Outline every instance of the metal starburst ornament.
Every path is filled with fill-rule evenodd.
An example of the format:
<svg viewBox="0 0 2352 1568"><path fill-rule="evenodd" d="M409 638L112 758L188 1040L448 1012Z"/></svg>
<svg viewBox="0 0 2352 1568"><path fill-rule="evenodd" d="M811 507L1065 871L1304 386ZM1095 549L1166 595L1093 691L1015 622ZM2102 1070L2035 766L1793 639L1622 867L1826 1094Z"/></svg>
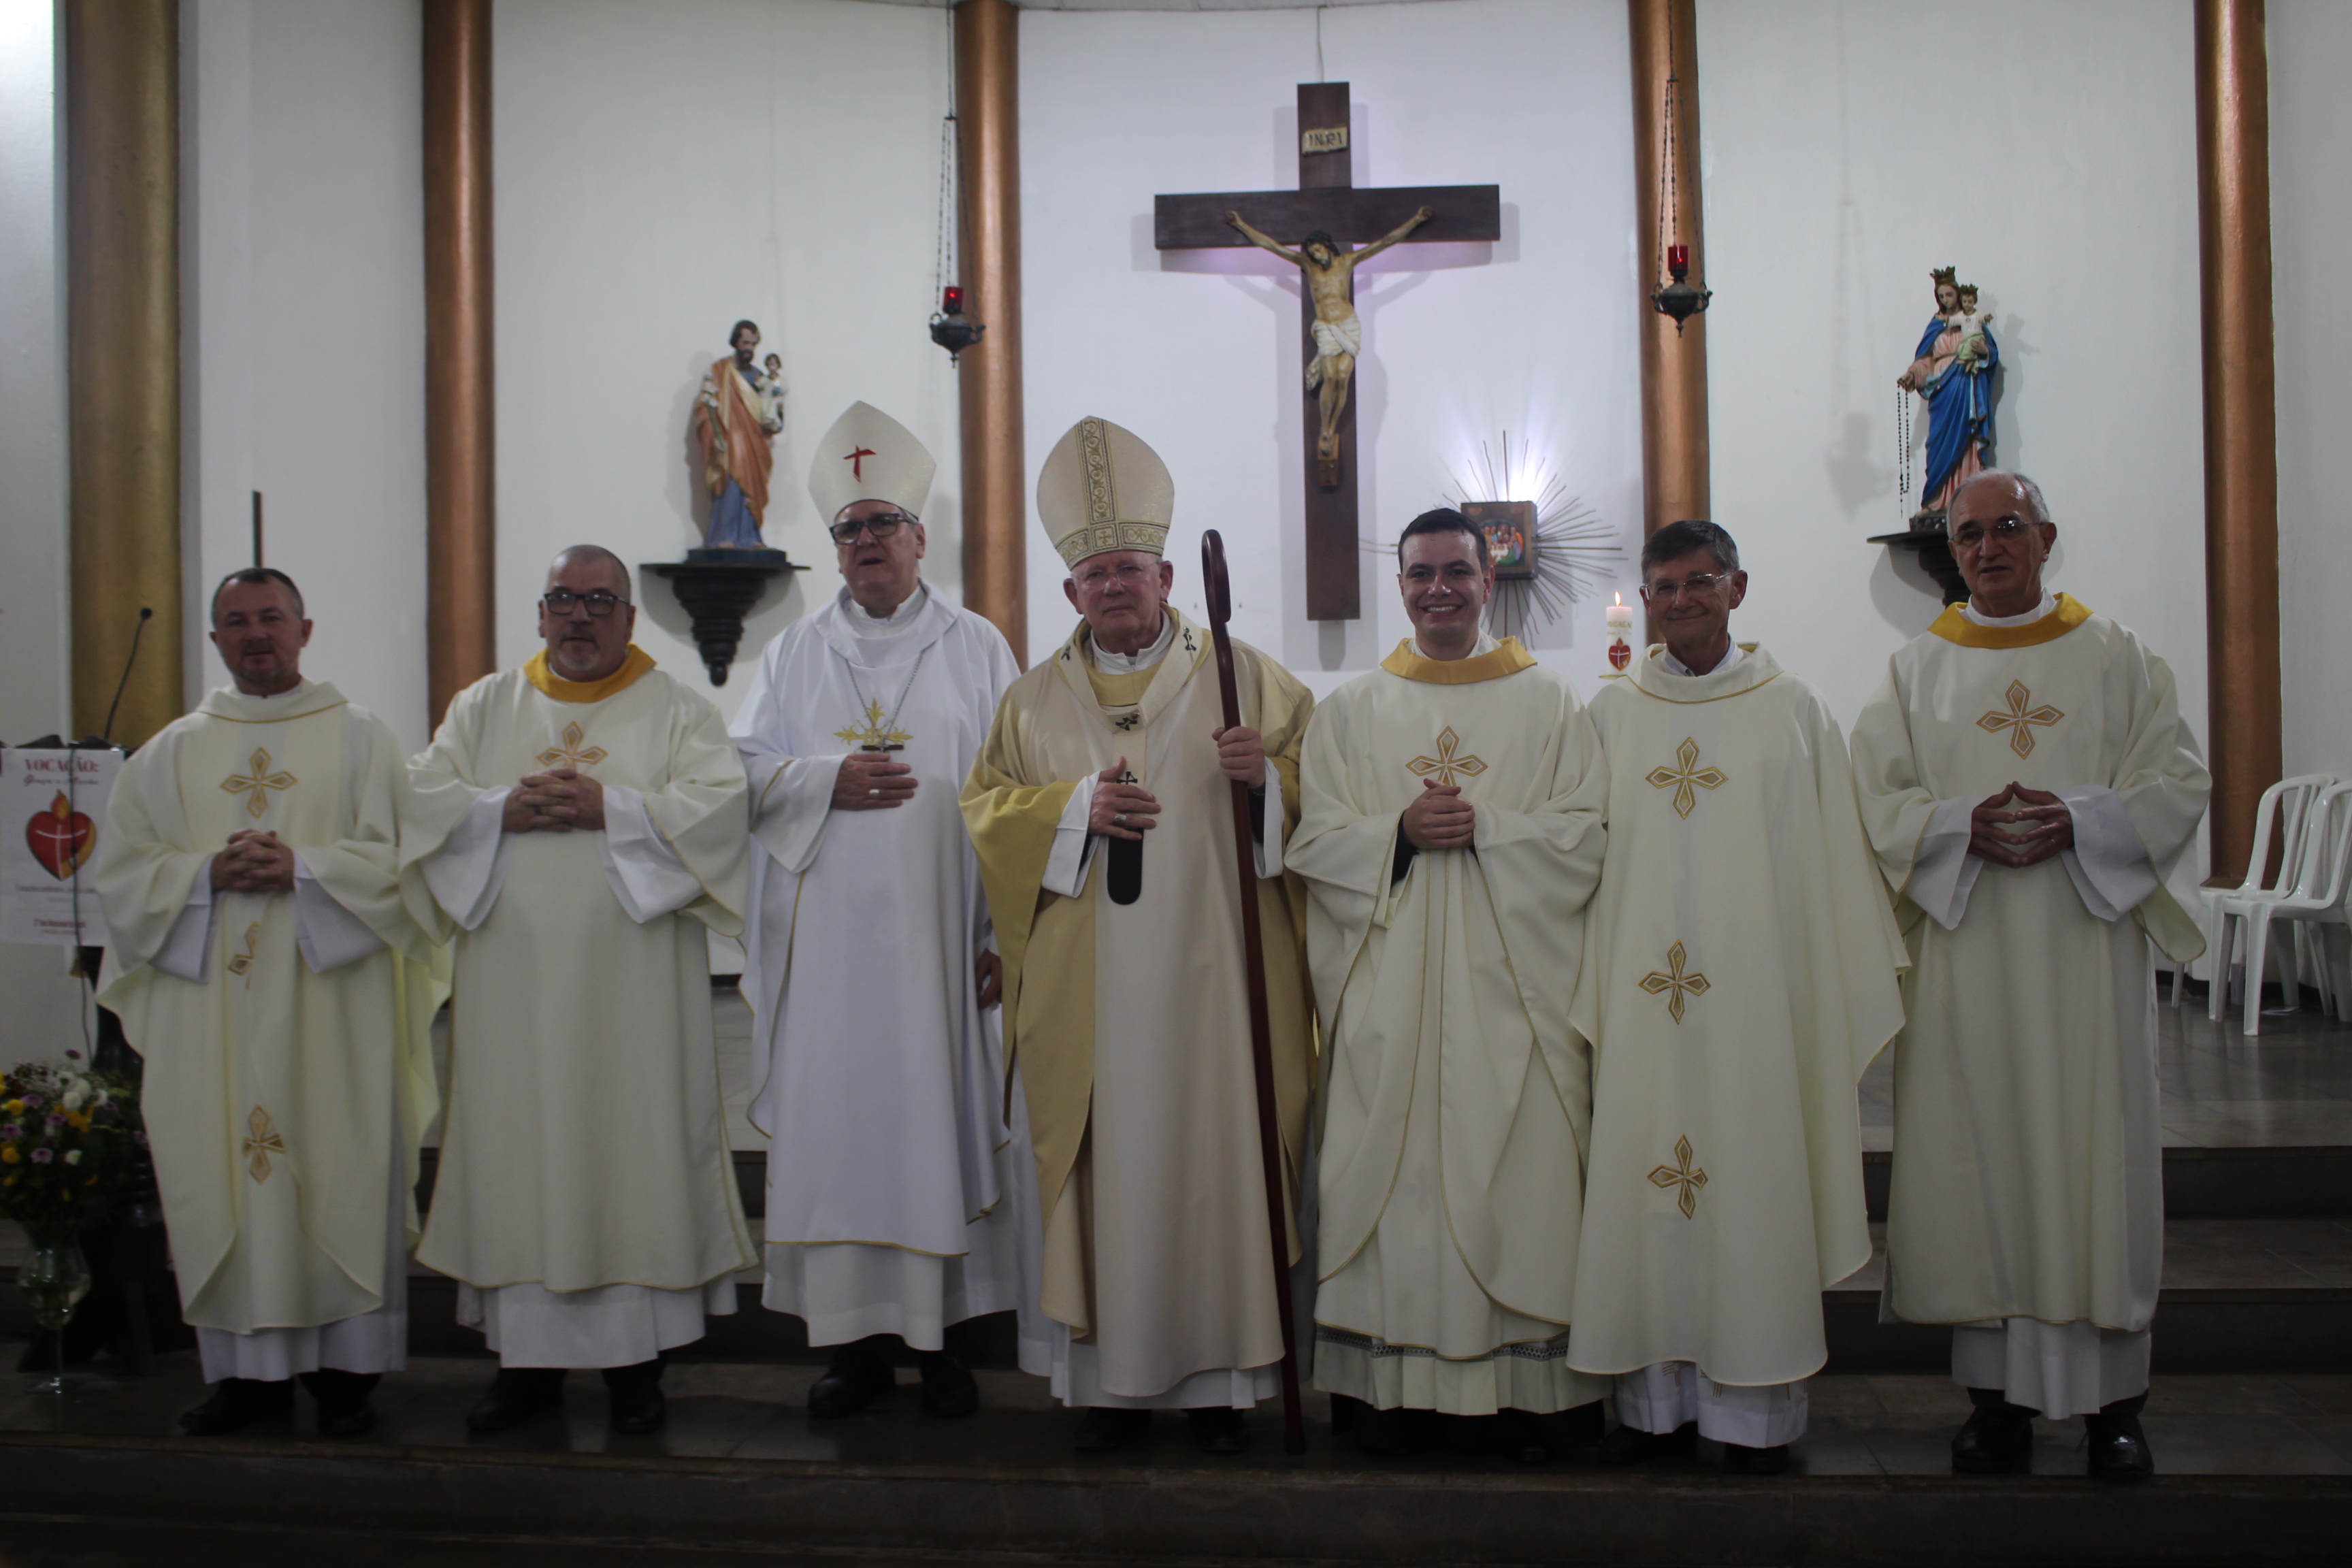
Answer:
<svg viewBox="0 0 2352 1568"><path fill-rule="evenodd" d="M1486 630L1497 637L1519 635L1558 620L1569 606L1615 579L1625 557L1613 531L1582 498L1568 494L1565 479L1555 473L1543 479L1532 503L1515 500L1514 491L1536 478L1525 441L1515 453L1505 431L1494 444L1481 442L1477 456L1453 485L1453 500L1488 533L1490 554L1497 563L1496 592L1486 609Z"/></svg>

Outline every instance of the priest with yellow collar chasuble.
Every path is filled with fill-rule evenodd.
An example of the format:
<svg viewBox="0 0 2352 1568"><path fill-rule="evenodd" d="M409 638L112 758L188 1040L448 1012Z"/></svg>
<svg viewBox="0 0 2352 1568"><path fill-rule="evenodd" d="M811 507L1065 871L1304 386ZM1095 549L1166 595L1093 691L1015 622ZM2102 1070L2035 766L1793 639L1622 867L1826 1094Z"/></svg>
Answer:
<svg viewBox="0 0 2352 1568"><path fill-rule="evenodd" d="M436 1112L429 1031L439 999L427 935L404 910L398 889L398 837L408 789L404 760L388 726L299 669L310 630L299 590L282 573L255 567L231 574L214 595L212 637L234 679L143 745L122 767L91 871L112 935L100 992L146 1062L143 1109L186 1321L194 1326L211 1397L181 1418L193 1434L220 1434L290 1404L297 1375L319 1399L321 1435L356 1436L375 1424L368 1398L379 1373L406 1365L406 1255L414 1235L418 1139Z"/></svg>
<svg viewBox="0 0 2352 1568"><path fill-rule="evenodd" d="M817 443L808 486L835 545L843 589L769 644L732 726L750 781L754 847L744 992L755 1013L753 1122L769 1135L765 1304L805 1320L811 1344L839 1347L808 1397L812 1415L849 1415L891 1386L899 1343L919 1353L925 1410L951 1417L974 1409L978 1387L948 1341L950 1325L984 1313L1019 1310L1023 1364L1043 1373L1046 1352L1034 1306L1037 1218L1028 1141L1008 1121L996 1015L999 970L977 867L957 797L1018 665L995 626L924 584L924 509L935 472L931 454L896 419L859 402Z"/></svg>
<svg viewBox="0 0 2352 1568"><path fill-rule="evenodd" d="M1571 1019L1593 1053L1592 1127L1570 1359L1580 1370L1616 1375L1617 1427L1599 1456L1614 1464L1650 1459L1687 1426L1724 1445L1727 1469L1777 1474L1809 1418L1804 1382L1827 1360L1821 1291L1870 1260L1857 1100L1859 1077L1903 1023L1897 977L1906 960L1861 824L1844 740L1816 688L1781 668L1767 648L1732 641L1728 622L1748 589L1735 542L1712 521L1675 521L1650 536L1642 553L1643 597L1664 637L1591 704L1608 773L1608 854L1589 919Z"/></svg>
<svg viewBox="0 0 2352 1568"><path fill-rule="evenodd" d="M1317 710L1302 760L1302 818L1287 860L1308 885L1308 950L1328 1058L1321 1110L1315 1375L1364 1448L1394 1455L1422 1445L1428 1411L1513 1417L1496 1435L1529 1463L1599 1441L1605 1382L1571 1370L1566 1352L1578 1262L1581 1156L1589 1128L1588 1056L1568 1024L1588 902L1601 871L1607 784L1591 722L1565 679L1538 665L1515 638L1497 643L1478 629L1495 580L1483 534L1456 510L1417 517L1400 540L1400 585L1416 632L1379 669L1345 685Z"/></svg>
<svg viewBox="0 0 2352 1568"><path fill-rule="evenodd" d="M2154 1468L2137 1415L2146 1394L2164 1238L2152 948L2183 963L2202 952L2202 937L2164 884L2194 837L2210 786L2168 667L2134 632L2042 584L2055 530L2037 488L2021 475L1989 469L1962 486L1948 518L1955 556L1971 595L1901 651L1853 729L1853 763L1864 816L1912 949L1905 1029L1895 1048L1895 1121L1885 1304L1896 1319L1954 1325L1953 1370L1976 1408L1952 1445L1956 1469L2020 1468L2030 1461L2033 1417L2087 1416L2091 1474L2136 1480Z"/></svg>
<svg viewBox="0 0 2352 1568"><path fill-rule="evenodd" d="M1107 420L1085 418L1054 447L1038 479L1038 512L1070 573L1065 590L1084 618L1067 642L1020 678L1007 694L961 796L1003 952L1006 1052L1025 1092L1045 1229L1044 1313L1053 1321L1053 1393L1089 1411L1076 1436L1081 1448L1114 1448L1139 1436L1152 1407L1189 1408L1194 1439L1212 1452L1236 1452L1247 1439L1239 1414L1276 1391L1282 1347L1257 1126L1229 780L1253 790L1277 1098L1292 1195L1302 1180L1310 1055L1308 1009L1283 855L1296 810L1296 758L1312 700L1297 680L1257 650L1234 643L1241 725L1225 730L1209 634L1165 603L1175 572L1162 558L1173 499L1169 471L1143 441Z"/></svg>
<svg viewBox="0 0 2352 1568"><path fill-rule="evenodd" d="M544 652L462 690L412 773L415 808L402 842L411 903L455 936L452 1043L441 1165L419 1260L459 1279L459 1321L482 1331L502 1365L497 1384L468 1419L477 1431L514 1425L556 1404L566 1367L605 1368L615 1427L642 1433L662 1424L661 1352L701 1337L705 1313L734 1310L734 1273L757 1263L734 1184L714 1044L706 930L739 934L747 900L744 771L715 707L661 671L627 639L634 622L627 568L607 551L583 545L556 557L539 609Z"/></svg>

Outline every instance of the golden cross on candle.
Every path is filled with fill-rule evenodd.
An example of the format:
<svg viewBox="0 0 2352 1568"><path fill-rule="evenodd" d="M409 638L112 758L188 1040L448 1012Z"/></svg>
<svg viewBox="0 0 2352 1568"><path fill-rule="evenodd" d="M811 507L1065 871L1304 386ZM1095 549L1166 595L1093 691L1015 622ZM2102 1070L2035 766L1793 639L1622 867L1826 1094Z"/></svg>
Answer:
<svg viewBox="0 0 2352 1568"><path fill-rule="evenodd" d="M1700 749L1694 738L1686 738L1676 750L1679 772L1662 766L1653 769L1647 775L1647 782L1657 788L1676 787L1672 804L1681 817L1687 818L1695 808L1696 799L1694 785L1713 791L1727 781L1727 775L1717 768L1695 769L1700 755Z"/></svg>
<svg viewBox="0 0 2352 1568"><path fill-rule="evenodd" d="M1475 777L1486 772L1488 764L1475 755L1458 756L1459 738L1449 726L1442 731L1436 742L1436 757L1418 756L1407 763L1409 770L1417 774L1435 777L1440 784L1449 786L1456 784L1456 773L1467 777Z"/></svg>
<svg viewBox="0 0 2352 1568"><path fill-rule="evenodd" d="M1696 1191L1707 1184L1707 1173L1693 1165L1693 1146L1686 1136L1682 1136L1675 1146L1677 1162L1673 1167L1662 1164L1650 1172L1648 1179L1660 1188L1679 1186L1678 1205L1686 1218L1695 1217Z"/></svg>
<svg viewBox="0 0 2352 1568"><path fill-rule="evenodd" d="M1685 993L1694 996L1703 994L1710 988L1706 977L1700 972L1684 973L1686 957L1685 944L1678 941L1669 949L1667 973L1652 972L1639 982L1642 988L1653 995L1671 991L1668 1010L1673 1022L1680 1025L1685 1009Z"/></svg>
<svg viewBox="0 0 2352 1568"><path fill-rule="evenodd" d="M2032 699L2028 689L2021 681L2012 681L2005 693L2008 710L1985 712L1977 721L1980 728L1995 734L2006 729L2011 731L2010 745L2020 758L2030 757L2036 744L2031 726L2051 726L2064 717L2063 712L2046 703L2028 710Z"/></svg>
<svg viewBox="0 0 2352 1568"><path fill-rule="evenodd" d="M296 776L283 771L272 772L269 752L257 748L249 758L250 774L233 774L222 782L221 787L229 793L246 795L249 816L258 818L267 813L269 792L288 790L299 782Z"/></svg>

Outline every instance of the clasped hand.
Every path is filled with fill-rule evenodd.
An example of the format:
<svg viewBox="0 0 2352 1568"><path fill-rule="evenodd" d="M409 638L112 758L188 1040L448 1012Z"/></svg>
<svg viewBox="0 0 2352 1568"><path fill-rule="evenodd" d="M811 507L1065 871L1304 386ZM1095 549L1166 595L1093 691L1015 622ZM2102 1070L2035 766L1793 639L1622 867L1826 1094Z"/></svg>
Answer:
<svg viewBox="0 0 2352 1568"><path fill-rule="evenodd" d="M1155 796L1137 784L1122 782L1129 762L1123 755L1096 776L1097 785L1088 816L1089 834L1139 842L1143 832L1157 826L1155 819L1161 809Z"/></svg>
<svg viewBox="0 0 2352 1568"><path fill-rule="evenodd" d="M1413 848L1423 851L1440 851L1467 848L1473 846L1475 826L1475 809L1462 795L1461 786L1438 784L1434 779L1424 777L1423 793L1407 806L1401 816L1401 829Z"/></svg>
<svg viewBox="0 0 2352 1568"><path fill-rule="evenodd" d="M292 890L296 866L294 850L278 840L274 831L241 829L230 835L226 847L212 858L209 884L215 890L263 893Z"/></svg>
<svg viewBox="0 0 2352 1568"><path fill-rule="evenodd" d="M2031 789L2013 782L1973 808L1970 815L1971 834L1969 853L1999 866L2021 869L2053 858L2074 844L2074 826L2067 805L2053 794ZM2032 824L2025 831L2011 831L2011 824Z"/></svg>
<svg viewBox="0 0 2352 1568"><path fill-rule="evenodd" d="M912 797L919 784L910 765L890 761L888 753L860 752L845 756L836 774L830 809L854 811L887 809L903 805Z"/></svg>
<svg viewBox="0 0 2352 1568"><path fill-rule="evenodd" d="M606 826L602 785L596 779L566 766L523 777L508 795L502 814L501 828L504 832L602 830Z"/></svg>

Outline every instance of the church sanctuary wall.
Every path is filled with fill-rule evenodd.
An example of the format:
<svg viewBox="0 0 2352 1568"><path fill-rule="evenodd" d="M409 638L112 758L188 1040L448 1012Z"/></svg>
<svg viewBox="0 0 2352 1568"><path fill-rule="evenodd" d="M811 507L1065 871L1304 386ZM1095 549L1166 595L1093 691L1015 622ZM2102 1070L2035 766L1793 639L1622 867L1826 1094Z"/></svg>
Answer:
<svg viewBox="0 0 2352 1568"><path fill-rule="evenodd" d="M1555 473L1626 550L1609 570L1630 589L1639 536L1640 458L1630 80L1623 0L1449 0L1445 2L1252 12L1023 12L1020 61L1028 476L1076 418L1094 413L1131 428L1161 453L1174 473L1176 602L1198 616L1201 531L1219 527L1232 564L1236 635L1271 652L1320 693L1372 667L1408 630L1385 550L1412 514L1454 500L1486 447L1533 447L1510 499L1533 499ZM1318 80L1318 25L1323 79L1349 82L1357 185L1499 184L1503 239L1493 245L1402 246L1363 266L1357 286L1367 350L1356 375L1365 619L1317 625L1303 614L1300 287L1297 268L1256 249L1160 254L1151 246L1154 194L1295 188L1297 176L1297 83ZM1597 683L1604 591L1528 639L1543 661L1568 671L1588 696ZM1032 521L1029 553L1031 657L1048 653L1073 626L1060 563Z"/></svg>
<svg viewBox="0 0 2352 1568"><path fill-rule="evenodd" d="M1884 679L1885 657L1935 618L1937 595L1915 563L1864 539L1898 529L1895 385L1934 310L1929 268L1949 265L1983 288L2003 362L1995 459L2036 478L2062 530L2050 581L2144 634L2177 673L2181 710L2202 741L2206 716L2199 250L2190 0L1967 0L1697 1L1706 236L1713 515L1738 538L1754 585L1735 626L1819 685L1846 725ZM2182 861L2181 889L2203 876L2202 846Z"/></svg>
<svg viewBox="0 0 2352 1568"><path fill-rule="evenodd" d="M0 687L0 742L21 742L67 728L67 633L64 564L67 474L59 126L53 0L0 0L0 667L9 677ZM5 1063L30 1057L56 1058L80 1040L79 985L67 973L67 948L0 943L0 1016L6 1018Z"/></svg>
<svg viewBox="0 0 2352 1568"><path fill-rule="evenodd" d="M266 560L301 584L316 628L304 668L387 721L404 745L420 749L427 736L425 633L424 347L418 7L415 0L192 0L182 6L184 400L189 701L224 679L203 609L209 584L252 559L251 492L266 494Z"/></svg>
<svg viewBox="0 0 2352 1568"><path fill-rule="evenodd" d="M669 584L641 572L636 639L667 669L733 712L763 643L840 585L805 484L814 443L853 400L865 399L907 424L940 459L927 516L926 579L953 596L960 584L957 372L927 335L936 264L940 128L948 85L948 37L939 9L825 0L497 0L493 25L498 355L499 659L518 664L538 647L531 610L550 556L571 542L598 542L637 564L681 558L706 511L688 425L696 388L737 318L756 321L790 387L764 538L815 569L770 591L752 616L729 684L711 689Z"/></svg>
<svg viewBox="0 0 2352 1568"><path fill-rule="evenodd" d="M2352 8L2334 0L2270 0L2268 10L2272 100L2272 152L2284 689L2284 765L2288 775L2315 772L2352 778L2352 703L2346 700L2345 675L2352 667L2352 553L2347 552L2347 496L2352 493L2352 446L2344 439L2343 366L2348 342L2342 303L2344 258L2352 253L2352 210L2346 204L2347 169L2352 169L2352 106L2341 90L2342 71L2352 59Z"/></svg>

